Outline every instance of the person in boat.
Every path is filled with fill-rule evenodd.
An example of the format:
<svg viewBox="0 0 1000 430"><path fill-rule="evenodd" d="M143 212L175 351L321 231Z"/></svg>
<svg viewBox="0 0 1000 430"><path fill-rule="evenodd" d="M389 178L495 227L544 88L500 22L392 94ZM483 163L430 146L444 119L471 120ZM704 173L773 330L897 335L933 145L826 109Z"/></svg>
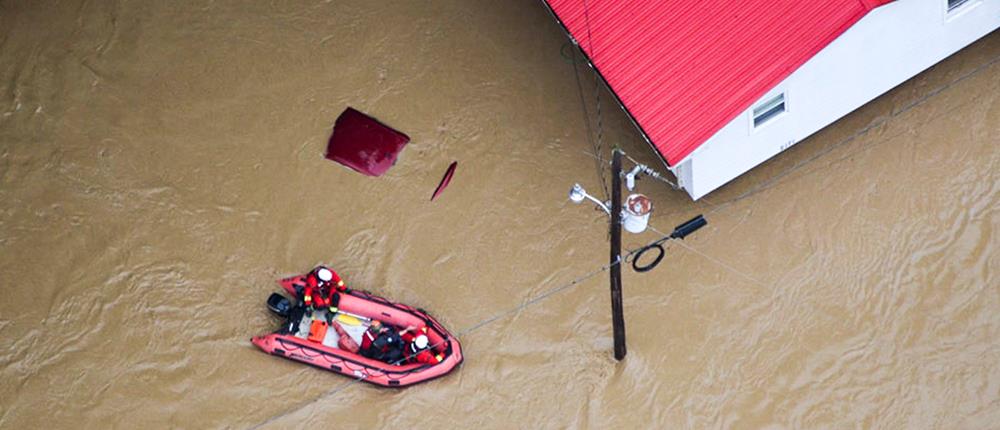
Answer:
<svg viewBox="0 0 1000 430"><path fill-rule="evenodd" d="M418 329L414 327L409 327L400 335L407 346L404 349L405 358L407 363L437 364L443 360L442 354L434 352L429 348L428 327L423 326Z"/></svg>
<svg viewBox="0 0 1000 430"><path fill-rule="evenodd" d="M359 350L360 354L368 358L375 358L377 352L373 345L375 341L382 333L386 329L378 319L372 319L368 328L362 336L362 342Z"/></svg>
<svg viewBox="0 0 1000 430"><path fill-rule="evenodd" d="M400 333L378 320L373 318L371 324L362 337L362 343L360 346L359 351L362 356L382 361L391 364L398 364L403 361L403 341Z"/></svg>
<svg viewBox="0 0 1000 430"><path fill-rule="evenodd" d="M324 266L319 266L307 275L305 281L306 284L303 293L303 303L308 310L310 315L317 309L326 307L328 311L326 316L328 324L331 323L334 317L339 310L340 293L345 292L346 288L344 282L336 272Z"/></svg>
<svg viewBox="0 0 1000 430"><path fill-rule="evenodd" d="M367 330L365 330L365 334L361 335L361 347L359 350L362 356L378 360L382 359L382 348L375 348L375 342L384 332L390 330L382 324L382 321L373 319ZM380 346L384 347L385 341Z"/></svg>

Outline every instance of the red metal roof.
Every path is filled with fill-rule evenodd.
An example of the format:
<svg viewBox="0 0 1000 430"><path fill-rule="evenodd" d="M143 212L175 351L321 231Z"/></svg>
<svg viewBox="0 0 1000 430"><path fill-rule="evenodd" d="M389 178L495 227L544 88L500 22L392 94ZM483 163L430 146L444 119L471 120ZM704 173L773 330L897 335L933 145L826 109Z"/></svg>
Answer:
<svg viewBox="0 0 1000 430"><path fill-rule="evenodd" d="M551 9L581 47L646 135L671 166L675 165L729 122L840 35L872 9L892 0L713 0L695 1L665 0L546 0Z"/></svg>

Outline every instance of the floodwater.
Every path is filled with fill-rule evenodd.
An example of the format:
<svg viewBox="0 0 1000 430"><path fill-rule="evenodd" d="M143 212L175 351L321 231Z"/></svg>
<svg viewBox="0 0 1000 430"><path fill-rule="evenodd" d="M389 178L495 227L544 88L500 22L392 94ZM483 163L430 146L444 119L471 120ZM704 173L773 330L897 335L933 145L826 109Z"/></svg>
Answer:
<svg viewBox="0 0 1000 430"><path fill-rule="evenodd" d="M613 360L606 272L561 289L608 262L604 214L566 200L574 181L601 195L582 106L596 127L593 85L585 69L579 87L563 47L567 39L539 1L127 1L0 1L0 391L0 428L109 428L639 428L995 428L1000 421L1000 150L1000 33L994 33L699 202L650 179L639 183L656 205L652 225L663 231L701 212L711 223L684 242L670 245L662 265L645 274L623 270L629 355L621 363ZM278 327L263 305L278 277L302 272L321 262L335 266L351 285L427 309L461 337L467 360L455 374L404 390L382 389L261 353L250 344L249 337ZM411 136L396 166L379 178L366 177L322 158L333 120L350 105ZM604 93L602 155L615 143L642 161L655 161L631 125ZM434 203L427 200L450 162L460 163L450 187ZM624 238L631 250L658 237L651 232Z"/></svg>

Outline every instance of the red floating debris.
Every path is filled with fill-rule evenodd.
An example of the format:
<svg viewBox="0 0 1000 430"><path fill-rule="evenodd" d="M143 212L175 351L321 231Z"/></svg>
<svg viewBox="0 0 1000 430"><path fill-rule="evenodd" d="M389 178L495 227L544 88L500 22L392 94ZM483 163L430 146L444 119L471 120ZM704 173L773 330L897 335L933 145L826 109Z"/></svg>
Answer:
<svg viewBox="0 0 1000 430"><path fill-rule="evenodd" d="M434 192L430 200L432 201L447 187L450 182L455 171L457 166L457 160L451 163Z"/></svg>
<svg viewBox="0 0 1000 430"><path fill-rule="evenodd" d="M333 132L328 144L326 158L340 163L363 174L371 176L380 176L395 164L398 154L410 140L408 136L383 124L371 117L352 108L348 107L336 120Z"/></svg>

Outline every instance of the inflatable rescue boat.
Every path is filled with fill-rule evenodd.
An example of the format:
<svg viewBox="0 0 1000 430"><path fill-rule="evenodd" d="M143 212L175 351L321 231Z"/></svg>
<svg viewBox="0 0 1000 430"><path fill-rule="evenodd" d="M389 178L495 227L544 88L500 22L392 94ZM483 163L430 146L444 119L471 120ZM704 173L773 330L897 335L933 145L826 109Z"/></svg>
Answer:
<svg viewBox="0 0 1000 430"><path fill-rule="evenodd" d="M312 317L304 315L295 328L292 320L287 322L274 333L253 337L252 342L267 353L297 361L381 386L392 387L404 387L446 375L460 365L463 360L460 344L457 339L424 310L393 302L365 291L349 290L341 294L337 316L333 319L343 330L327 328L325 310L317 310ZM366 357L339 347L341 341L339 332L350 336L359 346L372 318L399 328L425 325L431 351L443 358L436 364L404 363L388 363ZM305 284L305 274L280 280L282 287L294 298L300 297ZM275 293L267 302L271 310L287 318L292 307L291 301Z"/></svg>

